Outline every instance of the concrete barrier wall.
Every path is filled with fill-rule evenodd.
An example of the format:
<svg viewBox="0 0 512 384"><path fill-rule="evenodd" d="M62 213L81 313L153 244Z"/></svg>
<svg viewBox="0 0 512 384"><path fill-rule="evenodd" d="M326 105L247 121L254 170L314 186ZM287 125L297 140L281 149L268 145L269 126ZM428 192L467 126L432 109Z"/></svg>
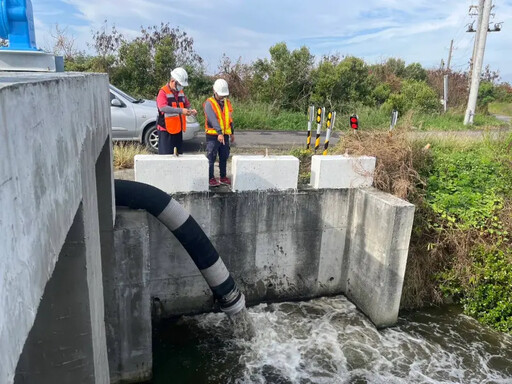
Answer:
<svg viewBox="0 0 512 384"><path fill-rule="evenodd" d="M341 292L342 253L348 221L347 213L351 196L348 190L326 190L321 192L266 192L220 193L210 196L206 194L189 194L176 197L199 223L212 242L246 294L247 301L253 304L267 300L280 300L306 298ZM150 288L152 296L161 299L164 315L169 315L212 310L211 292L186 252L171 234L156 220L151 217L149 221L151 261Z"/></svg>
<svg viewBox="0 0 512 384"><path fill-rule="evenodd" d="M357 189L256 192L220 192L215 194L201 193L174 196L193 216L210 238L230 271L245 294L249 305L265 301L297 300L326 295L345 293L378 327L392 325L397 318L414 210L413 205L371 188ZM157 316L169 316L210 311L215 309L210 290L189 256L172 234L158 221L144 211L118 211L116 239L129 228L131 237L129 244L125 241L116 241L116 256L120 261L135 257L142 259L148 256L133 253L134 244L146 242L149 234L149 283L142 288L141 297L151 296L155 300L154 311ZM138 315L123 321L143 323L149 320Z"/></svg>
<svg viewBox="0 0 512 384"><path fill-rule="evenodd" d="M359 188L372 186L373 182L373 177L376 161L376 157L364 156L348 156L342 155L332 156L312 155L310 184L314 189L334 188Z"/></svg>
<svg viewBox="0 0 512 384"><path fill-rule="evenodd" d="M232 160L232 165L233 181L232 188L234 191L271 190L278 190L297 189L297 185L299 170L299 161L296 157L287 155L281 156L263 156L253 155L249 156L235 155Z"/></svg>
<svg viewBox="0 0 512 384"><path fill-rule="evenodd" d="M88 329L87 338L71 332L55 334L44 343L37 343L39 330L33 329L34 341L27 343L24 355L32 364L21 364L20 381L44 383L65 381L64 376L59 376L59 362L63 366L73 360L71 355L57 352L69 344L77 352L75 379L80 382L108 383L109 377L105 337L103 292L99 235L96 162L101 153L106 153L106 165L110 183L105 186L106 193L100 197L111 203L105 205L112 211L112 199L111 152L109 143L110 123L108 80L105 75L0 73L0 208L2 212L0 223L0 343L2 350L0 357L0 383L12 383L19 358L40 307L45 307L41 314L42 318L58 320L63 324L80 319L84 321L79 327L69 327L77 333ZM80 306L70 301L70 295L57 293L69 288L62 285L71 280L60 273L55 278L58 290L49 289L45 299L41 302L46 285L52 275L70 228L77 217L82 226L82 245L65 247L77 258L69 265L78 266L73 272L84 274L76 277L84 289L75 292L83 296L77 302L88 303ZM41 367L47 363L55 364L50 372ZM65 318L66 308L74 315ZM36 381L30 379L40 369Z"/></svg>
<svg viewBox="0 0 512 384"><path fill-rule="evenodd" d="M136 155L134 158L134 166L135 180L144 183L154 186L168 193L187 192L199 192L208 191L209 187L208 180L208 160L204 154L199 155L182 155L178 156L170 155Z"/></svg>

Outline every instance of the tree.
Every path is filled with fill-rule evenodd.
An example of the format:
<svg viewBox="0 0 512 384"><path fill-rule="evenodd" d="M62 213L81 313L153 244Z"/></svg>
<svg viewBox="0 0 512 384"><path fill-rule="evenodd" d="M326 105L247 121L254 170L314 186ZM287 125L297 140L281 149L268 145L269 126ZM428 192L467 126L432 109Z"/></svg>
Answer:
<svg viewBox="0 0 512 384"><path fill-rule="evenodd" d="M468 90L468 73L456 72L451 71L449 75L449 90L448 99L450 107L457 107L466 106L469 93ZM446 72L441 69L427 70L427 82L435 91L439 99L443 97L444 91L444 77Z"/></svg>
<svg viewBox="0 0 512 384"><path fill-rule="evenodd" d="M67 27L61 28L57 22L52 29L50 33L54 41L52 50L55 55L63 56L65 61L72 60L81 53L75 46L75 38L68 33Z"/></svg>
<svg viewBox="0 0 512 384"><path fill-rule="evenodd" d="M136 40L135 41L123 43L119 50L119 63L117 69L113 74L111 80L116 86L135 95L150 98L154 98L156 94L155 76L153 65L148 45Z"/></svg>
<svg viewBox="0 0 512 384"><path fill-rule="evenodd" d="M509 83L505 82L504 82L495 87L495 94L496 100L509 103L512 102L512 87Z"/></svg>
<svg viewBox="0 0 512 384"><path fill-rule="evenodd" d="M178 66L183 66L196 73L203 73L202 58L194 51L192 38L177 28L170 27L169 23L163 23L159 26L141 27L140 35L131 41L127 39L113 26L109 31L106 20L103 28L93 33L93 46L98 55L89 62L89 66L99 71L108 73L112 83L125 91L141 97L154 98L159 88L169 80L171 70Z"/></svg>
<svg viewBox="0 0 512 384"><path fill-rule="evenodd" d="M390 58L386 61L385 66L386 68L397 77L403 78L405 73L405 61L401 59L395 58Z"/></svg>
<svg viewBox="0 0 512 384"><path fill-rule="evenodd" d="M101 72L101 66L99 63L98 57L90 56L86 55L82 53L78 53L78 54L64 61L65 71L86 72Z"/></svg>
<svg viewBox="0 0 512 384"><path fill-rule="evenodd" d="M426 81L427 79L427 74L426 70L422 67L420 63L413 63L404 68L404 78L406 79L418 81Z"/></svg>
<svg viewBox="0 0 512 384"><path fill-rule="evenodd" d="M372 93L373 98L374 98L378 105L380 105L384 103L389 97L391 93L391 87L386 83L382 83L375 87L375 88Z"/></svg>
<svg viewBox="0 0 512 384"><path fill-rule="evenodd" d="M156 55L159 48L160 47L172 48L172 52L168 50L165 52L169 55L168 60L174 60L174 63L180 66L202 66L203 60L195 51L193 45L194 43L193 38L189 37L186 32L181 31L178 27L171 27L169 23L161 23L160 26L156 26L141 27L141 36L135 39L148 45L152 56Z"/></svg>
<svg viewBox="0 0 512 384"><path fill-rule="evenodd" d="M487 65L481 75L481 81L486 82L492 83L493 84L497 84L500 82L501 78L499 71L495 71L491 70L489 65Z"/></svg>
<svg viewBox="0 0 512 384"><path fill-rule="evenodd" d="M251 95L252 81L252 66L242 63L240 56L234 64L229 57L224 54L218 68L218 77L224 78L228 82L231 95L241 100L248 100Z"/></svg>
<svg viewBox="0 0 512 384"><path fill-rule="evenodd" d="M184 68L186 69L189 76L189 85L187 89L187 94L192 96L197 99L204 99L208 95L212 95L213 91L212 89L214 80L211 76L206 75L204 68L196 66L185 65ZM230 90L231 92L231 85Z"/></svg>
<svg viewBox="0 0 512 384"><path fill-rule="evenodd" d="M364 61L358 58L352 57L347 57L340 61L336 58L332 58L324 57L317 68L313 73L314 85L312 97L313 102L329 106L331 108L339 107L342 109L348 105L360 102L369 105L373 103L372 92L376 80L370 75L368 67Z"/></svg>
<svg viewBox="0 0 512 384"><path fill-rule="evenodd" d="M391 94L387 101L382 106L383 109L390 112L391 110L396 109L402 114L408 110L412 109L426 113L438 112L440 107L439 99L434 90L428 86L426 82L411 80L404 80L402 83L402 88L400 92Z"/></svg>
<svg viewBox="0 0 512 384"><path fill-rule="evenodd" d="M105 19L103 27L99 30L92 32L93 38L93 43L88 45L93 47L98 55L98 59L96 64L101 72L105 72L109 74L109 77L112 73L112 69L116 63L117 56L119 48L125 41L124 36L116 29L115 25L111 27L110 32L107 32L108 26L107 21Z"/></svg>
<svg viewBox="0 0 512 384"><path fill-rule="evenodd" d="M388 84L392 92L399 92L401 87L401 79L393 72L393 68L391 68L384 63L379 64L374 64L369 67L369 72L375 79L379 83L384 83Z"/></svg>
<svg viewBox="0 0 512 384"><path fill-rule="evenodd" d="M270 48L270 60L266 59L259 59L253 65L254 74L253 83L253 92L263 101L269 102L279 108L287 108L297 110L306 110L311 90L311 74L314 58L310 53L308 47L302 47L290 52L285 43L278 43Z"/></svg>

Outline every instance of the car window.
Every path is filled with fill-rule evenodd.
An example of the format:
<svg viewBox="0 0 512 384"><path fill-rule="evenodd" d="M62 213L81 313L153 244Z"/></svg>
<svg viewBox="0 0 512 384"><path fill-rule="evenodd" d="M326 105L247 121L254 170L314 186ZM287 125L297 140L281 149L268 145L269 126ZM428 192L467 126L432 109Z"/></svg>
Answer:
<svg viewBox="0 0 512 384"><path fill-rule="evenodd" d="M119 93L119 94L130 102L132 103L138 100L136 99L122 91L115 87L111 85L110 86L115 92Z"/></svg>
<svg viewBox="0 0 512 384"><path fill-rule="evenodd" d="M110 92L110 101L114 100L116 98L114 94Z"/></svg>

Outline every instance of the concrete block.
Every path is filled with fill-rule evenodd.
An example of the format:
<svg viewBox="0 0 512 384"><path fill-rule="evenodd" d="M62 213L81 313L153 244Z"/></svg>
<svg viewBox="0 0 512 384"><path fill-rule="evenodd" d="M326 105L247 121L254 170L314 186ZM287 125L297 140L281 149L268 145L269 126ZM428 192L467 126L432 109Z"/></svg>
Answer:
<svg viewBox="0 0 512 384"><path fill-rule="evenodd" d="M384 327L394 325L397 320L408 254L408 250L414 215L415 206L396 197L375 189L357 189L352 204L352 220L347 238L348 246L347 265L344 269L346 276L346 294L372 321L378 327Z"/></svg>
<svg viewBox="0 0 512 384"><path fill-rule="evenodd" d="M296 189L297 185L299 168L299 160L292 156L233 156L232 162L233 182L232 187L234 191L263 190L277 190Z"/></svg>
<svg viewBox="0 0 512 384"><path fill-rule="evenodd" d="M205 155L183 155L179 156L169 155L136 155L134 168L136 181L152 185L168 193L185 192L197 192L208 191L208 161Z"/></svg>
<svg viewBox="0 0 512 384"><path fill-rule="evenodd" d="M310 184L316 189L325 188L353 188L368 187L372 185L373 181L373 175L377 158L368 156L352 157L342 155L336 156L328 156L316 155L312 157Z"/></svg>

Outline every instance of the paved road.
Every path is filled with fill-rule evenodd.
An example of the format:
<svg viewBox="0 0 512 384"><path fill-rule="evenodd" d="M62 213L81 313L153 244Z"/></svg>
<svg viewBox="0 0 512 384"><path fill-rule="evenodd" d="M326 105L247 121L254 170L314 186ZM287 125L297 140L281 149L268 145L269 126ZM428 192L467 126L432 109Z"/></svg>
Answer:
<svg viewBox="0 0 512 384"><path fill-rule="evenodd" d="M242 148L274 148L289 149L299 147L305 147L307 134L306 132L272 131L238 131L235 135L235 147ZM205 150L205 139L204 134L199 134L197 137L191 140L184 142L184 153ZM339 133L335 132L331 138L330 145L335 145L339 139ZM323 132L321 138L321 145L323 149L325 137L325 132ZM312 142L314 145L315 137L313 133Z"/></svg>
<svg viewBox="0 0 512 384"><path fill-rule="evenodd" d="M511 122L511 118L510 116L500 115L494 115L497 119L505 122L509 122L509 123Z"/></svg>

